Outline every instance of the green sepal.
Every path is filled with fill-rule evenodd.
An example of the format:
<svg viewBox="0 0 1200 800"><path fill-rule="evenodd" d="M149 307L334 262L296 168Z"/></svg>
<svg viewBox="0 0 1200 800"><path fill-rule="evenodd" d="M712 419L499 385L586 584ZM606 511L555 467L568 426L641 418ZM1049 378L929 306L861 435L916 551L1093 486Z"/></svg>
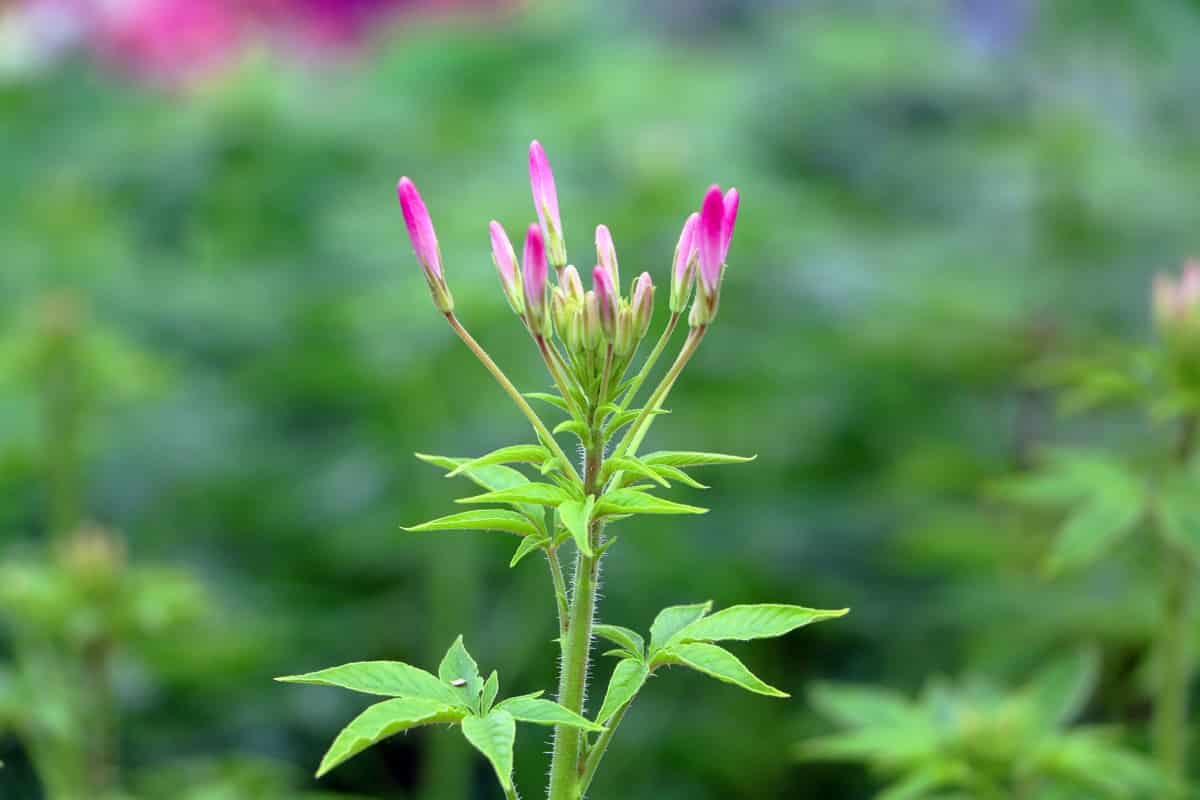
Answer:
<svg viewBox="0 0 1200 800"><path fill-rule="evenodd" d="M525 514L505 509L486 509L463 512L442 517L414 526L400 526L404 530L410 532L440 531L449 530L488 530L508 532L523 536L536 536L541 532L528 518Z"/></svg>
<svg viewBox="0 0 1200 800"><path fill-rule="evenodd" d="M707 514L708 509L670 501L644 492L628 488L622 488L606 493L596 502L595 515L626 514Z"/></svg>
<svg viewBox="0 0 1200 800"><path fill-rule="evenodd" d="M649 669L642 661L634 659L626 659L619 662L614 669L601 708L596 717L596 723L605 724L623 707L631 701L641 689L649 675Z"/></svg>
<svg viewBox="0 0 1200 800"><path fill-rule="evenodd" d="M466 715L464 710L447 706L425 699L404 697L384 701L369 707L345 727L338 735L324 756L316 773L318 779L340 764L378 742L395 734L417 726L440 723L451 723L463 721Z"/></svg>
<svg viewBox="0 0 1200 800"><path fill-rule="evenodd" d="M577 547L590 559L593 555L589 540L589 527L595 503L595 498L589 495L585 500L567 500L561 503L557 509L559 518L575 540Z"/></svg>
<svg viewBox="0 0 1200 800"><path fill-rule="evenodd" d="M651 466L661 464L678 467L718 465L747 463L756 459L757 455L748 457L725 454L689 451L658 451L641 457L642 461Z"/></svg>
<svg viewBox="0 0 1200 800"><path fill-rule="evenodd" d="M459 465L449 472L446 477L455 477L471 469L490 465L512 463L540 463L547 459L551 454L543 445L522 444L503 447L465 463Z"/></svg>
<svg viewBox="0 0 1200 800"><path fill-rule="evenodd" d="M716 645L703 642L679 642L661 651L654 659L651 665L683 665L722 681L729 683L754 693L776 697L788 697L788 694L764 682L756 676L733 654Z"/></svg>
<svg viewBox="0 0 1200 800"><path fill-rule="evenodd" d="M517 721L550 726L563 725L594 732L603 731L603 726L592 722L553 701L529 696L519 696L504 700L496 705L496 710L503 710L512 715Z"/></svg>
<svg viewBox="0 0 1200 800"><path fill-rule="evenodd" d="M427 700L445 705L467 705L455 691L429 672L403 662L385 661L365 661L350 663L305 674L279 677L275 681L336 687L367 694L394 697L406 697Z"/></svg>
<svg viewBox="0 0 1200 800"><path fill-rule="evenodd" d="M461 728L465 738L473 746L489 761L506 793L512 791L513 749L515 741L515 720L509 713L498 708L483 716L471 716L462 720Z"/></svg>
<svg viewBox="0 0 1200 800"><path fill-rule="evenodd" d="M461 504L480 503L495 503L516 504L525 503L546 506L557 506L566 500L570 499L570 495L561 487L551 484L530 482L522 485L465 498L460 498L454 501Z"/></svg>
<svg viewBox="0 0 1200 800"><path fill-rule="evenodd" d="M450 647L439 665L438 676L442 682L451 688L461 700L458 701L470 708L475 708L483 688L483 682L477 664L465 648L463 636L459 635Z"/></svg>
<svg viewBox="0 0 1200 800"><path fill-rule="evenodd" d="M604 624L597 624L592 628L595 634L619 646L625 651L639 659L644 658L645 643L643 637L636 631L620 626Z"/></svg>

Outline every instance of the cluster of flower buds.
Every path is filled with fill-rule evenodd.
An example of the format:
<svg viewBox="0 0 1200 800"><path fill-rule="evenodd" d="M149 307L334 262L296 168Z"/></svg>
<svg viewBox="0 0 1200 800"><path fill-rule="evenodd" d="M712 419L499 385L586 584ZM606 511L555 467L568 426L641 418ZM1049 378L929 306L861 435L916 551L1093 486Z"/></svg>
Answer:
<svg viewBox="0 0 1200 800"><path fill-rule="evenodd" d="M1160 274L1155 278L1153 298L1155 322L1169 346L1174 352L1192 364L1191 372L1200 371L1200 261L1191 260L1184 265L1181 275L1177 280L1166 274Z"/></svg>
<svg viewBox="0 0 1200 800"><path fill-rule="evenodd" d="M492 256L506 300L534 336L548 341L556 334L574 363L604 363L608 347L619 362L627 363L648 331L652 320L655 288L650 274L643 272L632 282L628 297L623 296L616 249L610 229L600 224L595 232L596 263L591 275L591 289L585 291L578 269L568 264L554 177L543 147L535 140L529 150L530 177L537 222L527 229L520 269L511 241L499 221L489 223ZM696 291L688 320L693 328L706 327L715 319L727 256L738 211L738 192L734 188L723 194L717 185L707 191L699 212L689 215L680 234L671 271L670 309L674 320L681 316ZM450 316L454 303L443 276L440 252L428 212L412 182L403 177L399 186L399 196L409 234L438 309ZM554 269L557 285L549 285L549 267Z"/></svg>

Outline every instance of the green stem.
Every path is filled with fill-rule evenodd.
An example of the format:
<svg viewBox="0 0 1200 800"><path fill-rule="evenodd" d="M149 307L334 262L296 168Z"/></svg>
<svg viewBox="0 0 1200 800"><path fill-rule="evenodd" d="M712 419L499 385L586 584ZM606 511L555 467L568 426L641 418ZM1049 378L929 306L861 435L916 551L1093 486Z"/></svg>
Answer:
<svg viewBox="0 0 1200 800"><path fill-rule="evenodd" d="M555 384L573 416L582 417L576 408L575 395L568 390L567 384L559 368L557 359L547 345L545 338L541 334L533 336Z"/></svg>
<svg viewBox="0 0 1200 800"><path fill-rule="evenodd" d="M566 632L562 639L562 657L558 703L582 716L586 691L593 618L595 612L599 557L588 558L581 550L577 553L570 614ZM577 800L580 776L582 733L572 726L557 726L551 764L549 800ZM594 433L592 447L588 448L585 459L585 493L595 493L602 459L602 443L596 442ZM589 536L594 547L599 537L600 523L594 520L589 527Z"/></svg>
<svg viewBox="0 0 1200 800"><path fill-rule="evenodd" d="M621 411L625 410L636 395L666 346L677 325L681 315L677 313L673 313L670 318L668 324L659 338L651 352L647 357L641 369L634 379L620 404Z"/></svg>
<svg viewBox="0 0 1200 800"><path fill-rule="evenodd" d="M606 729L588 751L583 771L579 785L579 798L585 797L600 763L604 756L617 728L627 713L635 698L631 698L626 704L619 709L607 723Z"/></svg>
<svg viewBox="0 0 1200 800"><path fill-rule="evenodd" d="M547 446L551 448L554 455L561 460L563 470L578 484L580 476L572 469L570 460L536 413L507 377L486 352L461 324L452 312L447 312L445 315L451 327L499 383L526 417Z"/></svg>
<svg viewBox="0 0 1200 800"><path fill-rule="evenodd" d="M1188 709L1188 690L1194 671L1191 648L1192 626L1191 613L1195 595L1196 566L1189 555L1164 537L1163 550L1167 574L1164 613L1159 634L1162 659L1162 672L1155 708L1154 727L1155 749L1162 771L1170 782L1172 796L1182 796L1187 777L1186 772ZM1192 459L1199 421L1195 416L1185 420L1176 455L1178 464L1185 465Z"/></svg>
<svg viewBox="0 0 1200 800"><path fill-rule="evenodd" d="M545 549L556 597L560 631L560 635L565 635L568 629L569 604L565 581L561 563L556 548L550 546Z"/></svg>

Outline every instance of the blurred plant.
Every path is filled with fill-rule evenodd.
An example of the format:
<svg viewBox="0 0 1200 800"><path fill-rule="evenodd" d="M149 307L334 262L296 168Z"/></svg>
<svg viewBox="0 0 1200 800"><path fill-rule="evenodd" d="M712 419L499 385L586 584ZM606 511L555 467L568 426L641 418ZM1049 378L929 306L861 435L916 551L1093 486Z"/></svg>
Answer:
<svg viewBox="0 0 1200 800"><path fill-rule="evenodd" d="M110 377L129 377L146 370L138 357L106 337L88 333L80 303L70 294L53 295L44 305L40 328L22 342L6 350L6 365L34 380L40 388L46 464L48 541L44 555L10 555L0 567L0 618L10 637L13 657L11 668L0 668L0 727L14 730L26 746L50 800L116 797L119 792L118 707L113 681L113 660L123 646L161 635L180 623L197 617L205 604L197 583L175 570L130 564L123 539L116 533L87 521L83 511L81 470L84 420L91 403Z"/></svg>
<svg viewBox="0 0 1200 800"><path fill-rule="evenodd" d="M1098 660L1092 652L1051 663L1017 690L1008 691L976 678L957 685L933 680L915 701L887 689L825 685L811 691L811 701L817 709L845 731L803 743L798 750L803 758L865 761L888 782L888 788L877 796L882 800L964 799L1076 800L1159 796L1163 783L1151 760L1119 744L1115 730L1072 724L1084 710L1095 685Z"/></svg>
<svg viewBox="0 0 1200 800"><path fill-rule="evenodd" d="M1157 629L1154 737L1156 754L1176 793L1186 785L1188 690L1195 676L1193 611L1196 599L1197 561L1200 556L1200 463L1196 450L1200 411L1200 263L1187 263L1179 281L1160 274L1155 283L1153 297L1154 319L1162 340L1160 346L1107 348L1101 355L1053 362L1041 369L1041 380L1067 387L1061 399L1067 412L1077 413L1107 405L1122 405L1144 410L1156 425L1143 439L1144 445L1130 453L1109 452L1093 447L1060 448L1044 452L1036 470L1000 483L999 494L1019 504L1066 513L1046 560L1046 569L1053 574L1089 567L1135 531L1145 532L1158 551L1162 606ZM1171 436L1161 434L1164 423L1175 429Z"/></svg>
<svg viewBox="0 0 1200 800"><path fill-rule="evenodd" d="M423 460L477 483L485 492L458 501L494 507L450 515L406 529L411 531L490 530L512 533L521 538L509 566L538 550L546 556L558 612L561 650L558 702L542 699L540 691L499 701L499 677L494 670L485 681L459 635L434 674L402 662L359 662L279 680L333 686L393 698L369 707L337 736L317 771L320 776L382 739L420 725L454 723L492 765L507 798L518 797L512 773L516 721L556 727L548 787L550 800L575 800L584 797L614 733L645 682L662 667L685 666L758 694L780 697L787 695L759 679L716 641L742 641L780 636L804 625L845 614L788 605L737 605L710 615L711 602L665 608L650 625L649 643L633 629L595 622L601 559L617 540L608 533L608 525L636 514L699 514L707 510L666 499L651 491L673 481L704 489L684 468L745 462L750 458L703 452L661 451L638 457L637 452L670 391L714 321L739 202L737 190L708 189L699 214L690 216L683 227L671 272L671 314L664 331L633 377L626 377L652 321L654 285L647 272L634 279L628 299L624 295L612 233L603 224L596 229L597 264L592 271L592 289L585 291L577 269L568 264L555 183L545 152L536 140L530 146L530 177L538 221L526 230L521 268L506 232L497 221L489 225L493 257L505 298L533 340L559 392L521 394L457 318L432 220L413 182L402 177L397 188L405 222L436 307L531 423L537 442L509 446L472 459L419 455ZM618 661L598 713L584 717L593 634L611 641ZM641 407L631 407L683 315L694 284L697 288L688 318L690 330L675 361ZM543 401L569 417L551 431L526 398ZM578 470L554 436L566 432L576 437L583 462ZM575 547L572 589L567 588L559 550L570 541ZM532 480L507 464L524 464L545 480Z"/></svg>

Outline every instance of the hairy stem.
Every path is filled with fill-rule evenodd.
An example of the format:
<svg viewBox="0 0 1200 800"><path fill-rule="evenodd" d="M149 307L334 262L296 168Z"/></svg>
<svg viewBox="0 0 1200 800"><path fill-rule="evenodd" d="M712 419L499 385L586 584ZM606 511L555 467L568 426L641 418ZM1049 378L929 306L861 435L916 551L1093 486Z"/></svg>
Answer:
<svg viewBox="0 0 1200 800"><path fill-rule="evenodd" d="M604 756L617 728L625 716L635 698L631 698L626 704L619 709L607 723L606 729L588 751L579 785L579 798L585 797L600 763Z"/></svg>
<svg viewBox="0 0 1200 800"><path fill-rule="evenodd" d="M565 635L568 628L569 604L565 581L561 563L558 556L557 549L551 546L546 548L546 553L556 597L556 602L558 613L560 635Z"/></svg>
<svg viewBox="0 0 1200 800"><path fill-rule="evenodd" d="M518 407L525 415L546 446L550 447L554 455L561 459L562 467L574 481L579 482L579 477L571 467L571 461L563 451L540 418L503 372L487 353L461 324L452 311L444 314L452 328L474 354L500 384Z"/></svg>
<svg viewBox="0 0 1200 800"><path fill-rule="evenodd" d="M1167 575L1164 613L1159 633L1163 663L1154 717L1154 735L1156 755L1164 774L1171 783L1172 797L1181 796L1186 782L1186 766L1188 707L1188 688L1194 673L1191 648L1191 612L1194 600L1196 577L1196 566L1189 555L1164 537L1163 550ZM1194 452L1199 421L1194 415L1185 420L1176 454L1176 462L1185 466Z"/></svg>

